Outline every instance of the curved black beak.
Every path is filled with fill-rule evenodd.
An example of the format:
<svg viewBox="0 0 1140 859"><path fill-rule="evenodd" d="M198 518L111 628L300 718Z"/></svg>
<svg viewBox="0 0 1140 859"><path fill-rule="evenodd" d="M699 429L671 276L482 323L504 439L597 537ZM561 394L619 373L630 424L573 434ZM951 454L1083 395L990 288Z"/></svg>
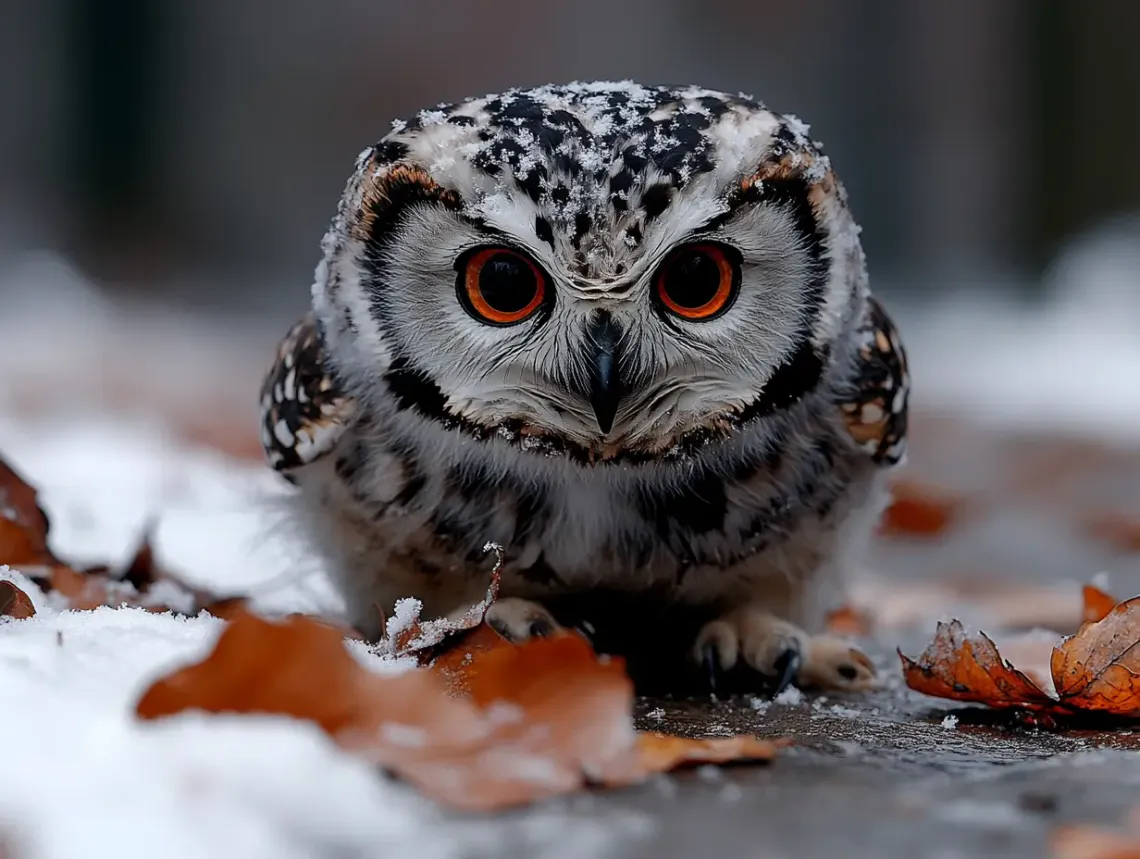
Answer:
<svg viewBox="0 0 1140 859"><path fill-rule="evenodd" d="M620 371L617 351L622 331L607 311L597 311L591 319L586 330L589 359L590 387L590 401L602 433L608 434L612 428L620 400L624 392Z"/></svg>

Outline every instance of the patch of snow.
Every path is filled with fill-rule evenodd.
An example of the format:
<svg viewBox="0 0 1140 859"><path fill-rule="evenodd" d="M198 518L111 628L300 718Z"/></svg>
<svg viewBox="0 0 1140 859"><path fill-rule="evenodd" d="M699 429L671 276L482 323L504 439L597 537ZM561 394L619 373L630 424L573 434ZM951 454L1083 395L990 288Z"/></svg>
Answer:
<svg viewBox="0 0 1140 859"><path fill-rule="evenodd" d="M389 639L393 639L402 633L411 629L418 620L423 607L422 601L413 597L407 597L396 601L392 616L386 620L386 634Z"/></svg>
<svg viewBox="0 0 1140 859"><path fill-rule="evenodd" d="M306 611L336 616L343 607L315 560L310 560L281 525L280 504L288 489L269 469L256 463L237 462L215 451L185 446L153 421L116 419L90 414L78 419L45 416L20 420L0 413L0 455L39 491L39 499L51 518L50 545L54 552L74 565L108 563L118 567L129 561L148 526L153 525L152 544L159 565L167 567L191 584L225 593L250 593L255 605L273 611Z"/></svg>
<svg viewBox="0 0 1140 859"><path fill-rule="evenodd" d="M30 596L38 615L28 620L0 620L0 735L8 738L0 778L0 840L21 858L52 859L113 855L118 859L201 856L280 859L317 856L413 855L429 858L498 856L515 844L521 854L543 857L606 856L652 831L652 820L643 814L595 807L581 817L554 803L501 819L453 816L337 748L315 725L283 717L184 715L146 724L133 718L134 703L154 679L209 652L223 622L207 615L185 618L133 608L63 611L19 571L0 566L0 579L11 581ZM268 469L179 444L153 422L117 420L92 414L76 419L20 419L0 411L0 452L35 486L52 523L51 547L68 559L125 563L149 523L157 522L152 541L158 561L200 587L252 593L254 603L268 609L336 614L337 603L319 568L302 564L288 535L273 527L274 503L285 490ZM358 640L345 643L359 663L381 674L406 670L414 660L382 658ZM414 733L404 729L401 738L414 744Z"/></svg>
<svg viewBox="0 0 1140 859"><path fill-rule="evenodd" d="M798 706L804 702L804 694L800 689L794 686L789 686L773 698L773 702L779 704L789 706Z"/></svg>
<svg viewBox="0 0 1140 859"><path fill-rule="evenodd" d="M903 298L890 302L909 354L915 407L940 409L997 426L1058 430L1128 444L1140 443L1140 256L1140 214L1108 222L1074 238L1061 252L1045 278L1047 301L1032 304L1019 302L996 288L958 291L933 300L914 301Z"/></svg>
<svg viewBox="0 0 1140 859"><path fill-rule="evenodd" d="M833 704L826 711L833 715L851 719L864 717L866 713L860 710L840 704Z"/></svg>
<svg viewBox="0 0 1140 859"><path fill-rule="evenodd" d="M940 727L947 730L952 730L956 729L959 723L958 717L948 713L940 723Z"/></svg>
<svg viewBox="0 0 1140 859"><path fill-rule="evenodd" d="M762 698L757 696L758 697L750 697L747 699L750 707L755 711L759 713L765 713L771 705L772 701L769 699Z"/></svg>

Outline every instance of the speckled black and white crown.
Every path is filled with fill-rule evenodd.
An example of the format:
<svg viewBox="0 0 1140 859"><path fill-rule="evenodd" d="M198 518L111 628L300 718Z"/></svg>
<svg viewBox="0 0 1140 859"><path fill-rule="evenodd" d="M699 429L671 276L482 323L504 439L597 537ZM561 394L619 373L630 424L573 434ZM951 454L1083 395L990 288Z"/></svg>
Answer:
<svg viewBox="0 0 1140 859"><path fill-rule="evenodd" d="M775 113L753 98L696 87L648 87L629 82L589 82L511 90L421 111L407 120L397 120L385 138L361 152L323 246L324 255L313 286L314 306L334 347L340 331L352 330L354 339L368 344L369 360L384 354L382 339L369 320L367 303L344 285L358 282L357 265L369 241L407 201L418 199L444 205L472 221L514 235L529 230L551 246L584 281L612 285L646 253L648 226L673 219L679 229L728 217L741 202L788 195L808 239L817 242L820 265L828 267L811 285L815 308L812 341L818 346L832 338L846 321L850 292L866 288L858 229L847 210L846 195L820 145L809 137L809 128L795 116Z"/></svg>

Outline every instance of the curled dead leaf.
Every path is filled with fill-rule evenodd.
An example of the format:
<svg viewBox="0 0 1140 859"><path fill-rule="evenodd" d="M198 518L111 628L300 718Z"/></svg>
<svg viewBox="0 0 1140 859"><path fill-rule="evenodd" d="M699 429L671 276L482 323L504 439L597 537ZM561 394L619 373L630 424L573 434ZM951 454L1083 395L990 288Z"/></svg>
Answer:
<svg viewBox="0 0 1140 859"><path fill-rule="evenodd" d="M48 548L50 521L38 503L36 490L0 458L0 562L20 570L34 580L46 592L55 592L66 600L68 607L75 610L88 610L104 605L115 606L123 604L142 607L154 611L177 611L189 615L196 614L201 607L218 603L218 597L206 591L188 586L176 576L158 565L147 529L133 558L123 570L116 572L105 566L79 570L60 560Z"/></svg>
<svg viewBox="0 0 1140 859"><path fill-rule="evenodd" d="M49 520L38 503L36 491L10 466L0 458L0 565L6 564L16 568L28 566L53 566L59 563L48 549L47 540Z"/></svg>
<svg viewBox="0 0 1140 859"><path fill-rule="evenodd" d="M899 652L907 685L916 691L935 697L986 704L993 707L1046 707L1054 702L1026 676L1003 659L992 640L983 634L968 635L961 623L955 620L948 623L939 622L933 641L916 661Z"/></svg>
<svg viewBox="0 0 1140 859"><path fill-rule="evenodd" d="M1053 647L1050 664L1050 678L1055 694L1049 694L1036 682L1002 658L993 642L983 634L967 635L960 622L939 623L933 642L916 661L899 652L907 685L916 691L936 697L980 703L996 708L1019 707L1067 717L1081 712L1120 717L1140 717L1140 596L1119 604L1100 620L1085 623L1076 634L1066 637ZM1094 612L1087 602L1085 612Z"/></svg>
<svg viewBox="0 0 1140 859"><path fill-rule="evenodd" d="M9 581L0 581L0 617L6 617L14 619L25 619L35 616L35 609L31 600L25 592Z"/></svg>
<svg viewBox="0 0 1140 859"><path fill-rule="evenodd" d="M632 687L620 660L596 656L584 639L569 633L516 645L506 643L471 652L467 696L454 698L441 672L417 669L393 676L370 673L347 652L335 628L299 616L275 623L237 610L207 658L158 680L140 698L135 711L143 720L165 717L189 709L219 712L282 714L314 721L342 747L397 774L437 801L464 810L488 810L509 807L596 784L615 785L639 781L653 772L696 761L768 760L779 746L765 741L736 737L734 742L641 739L631 723Z"/></svg>
<svg viewBox="0 0 1140 859"><path fill-rule="evenodd" d="M510 643L487 624L482 624L459 638L431 663L431 670L440 676L446 684L450 694L454 696L470 695L470 683L482 664L475 660L475 656L491 649L511 647Z"/></svg>
<svg viewBox="0 0 1140 859"><path fill-rule="evenodd" d="M1140 716L1140 596L1119 604L1101 620L1085 624L1078 633L1065 639L1054 649L1051 665L1053 679L1060 699L1071 707L1126 716Z"/></svg>
<svg viewBox="0 0 1140 859"><path fill-rule="evenodd" d="M69 607L76 610L88 610L112 603L109 588L111 581L108 575L102 572L82 573L63 565L53 568L48 581L49 587L67 599Z"/></svg>
<svg viewBox="0 0 1140 859"><path fill-rule="evenodd" d="M379 644L382 651L393 656L415 656L421 664L425 664L448 647L451 643L482 624L488 609L498 598L504 555L503 547L495 543L487 543L483 551L494 554L495 560L484 599L476 603L461 615L423 621L419 616L421 605L417 600L409 600L411 612L398 604L396 615L387 620L385 638Z"/></svg>

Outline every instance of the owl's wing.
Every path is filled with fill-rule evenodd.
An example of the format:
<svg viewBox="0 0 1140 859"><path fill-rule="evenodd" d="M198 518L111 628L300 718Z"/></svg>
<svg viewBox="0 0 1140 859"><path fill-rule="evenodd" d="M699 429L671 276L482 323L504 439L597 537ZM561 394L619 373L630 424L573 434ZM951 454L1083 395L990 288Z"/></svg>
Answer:
<svg viewBox="0 0 1140 859"><path fill-rule="evenodd" d="M278 471L286 472L313 462L334 448L351 421L355 408L355 401L340 391L325 362L325 349L314 317L310 312L292 327L279 345L277 356L262 385L260 407L260 435L263 448L270 465Z"/></svg>
<svg viewBox="0 0 1140 859"><path fill-rule="evenodd" d="M896 327L880 303L873 296L868 299L866 314L858 331L857 366L853 381L853 389L840 405L848 432L871 456L873 461L884 466L894 465L902 459L906 450L910 381L906 354Z"/></svg>

